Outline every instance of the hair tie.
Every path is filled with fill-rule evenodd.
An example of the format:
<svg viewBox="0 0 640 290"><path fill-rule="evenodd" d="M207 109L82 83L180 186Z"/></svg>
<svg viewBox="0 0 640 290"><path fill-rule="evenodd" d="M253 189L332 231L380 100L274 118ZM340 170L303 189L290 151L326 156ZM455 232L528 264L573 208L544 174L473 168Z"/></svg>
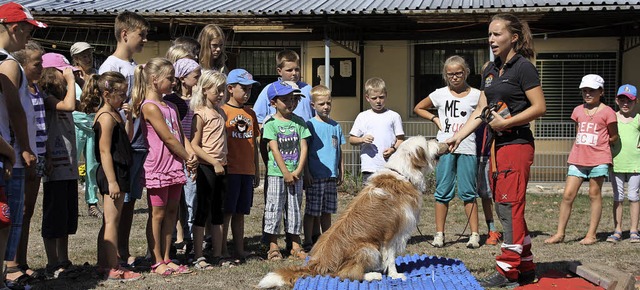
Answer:
<svg viewBox="0 0 640 290"><path fill-rule="evenodd" d="M106 89L110 89L108 80L105 80L105 84L104 84Z"/></svg>

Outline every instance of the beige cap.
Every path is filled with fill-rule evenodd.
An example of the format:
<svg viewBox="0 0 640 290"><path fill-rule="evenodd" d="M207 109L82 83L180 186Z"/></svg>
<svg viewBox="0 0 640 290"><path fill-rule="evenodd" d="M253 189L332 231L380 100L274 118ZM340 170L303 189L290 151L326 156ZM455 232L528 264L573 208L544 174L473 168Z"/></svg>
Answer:
<svg viewBox="0 0 640 290"><path fill-rule="evenodd" d="M89 43L85 42L76 42L71 46L70 51L71 56L73 56L82 52L88 49L93 49L93 48Z"/></svg>

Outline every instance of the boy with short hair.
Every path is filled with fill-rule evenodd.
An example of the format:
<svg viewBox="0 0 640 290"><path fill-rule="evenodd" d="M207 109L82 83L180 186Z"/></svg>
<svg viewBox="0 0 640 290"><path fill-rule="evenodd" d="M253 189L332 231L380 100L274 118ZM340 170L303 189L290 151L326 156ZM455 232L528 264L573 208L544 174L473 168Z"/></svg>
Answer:
<svg viewBox="0 0 640 290"><path fill-rule="evenodd" d="M381 78L375 77L367 80L365 84L365 98L370 105L371 109L358 114L351 129L349 139L349 143L355 146L360 144L361 156L361 164L362 180L365 184L368 177L383 167L389 156L395 152L404 139L404 134L401 118L399 114L385 107L385 101L387 96L387 92L385 83Z"/></svg>
<svg viewBox="0 0 640 290"><path fill-rule="evenodd" d="M110 71L120 72L128 80L128 87L127 96L129 96L133 87L134 81L134 71L137 64L132 58L135 53L141 52L147 40L147 33L150 27L148 21L138 14L131 12L122 12L116 17L114 26L117 43L116 51L106 59L99 69L100 74ZM136 200L140 199L142 196L143 183L141 179L142 167L147 154L147 150L146 139L143 134L141 126L141 118L135 118L133 125L133 137L131 141L131 145L133 150L133 163L130 174L131 178L131 183L130 192L125 193L125 197L118 229L118 256L127 264L132 266L136 259L130 255L129 248L129 239L133 216L133 212ZM129 104L125 103L123 106L123 112L129 108Z"/></svg>
<svg viewBox="0 0 640 290"><path fill-rule="evenodd" d="M300 76L301 69L300 64L300 57L295 51L289 50L283 50L278 53L276 57L277 67L277 72L279 76L279 81L290 81L295 83L304 97L300 100L298 105L294 108L293 113L300 117L305 121L307 121L315 115L315 111L312 108L310 102L310 94L311 86L301 81ZM274 114L276 110L271 105L268 94L271 84L269 84L263 88L256 101L253 108L256 113L259 124L263 125L266 120L264 119Z"/></svg>
<svg viewBox="0 0 640 290"><path fill-rule="evenodd" d="M311 134L308 143L309 150L307 171L304 176L310 186L306 189L306 202L304 222L305 247L314 245L321 233L315 224L320 224L322 232L326 232L331 225L331 214L337 213L337 186L343 182L343 162L341 145L346 143L342 130L339 124L329 117L332 105L330 89L323 85L319 85L312 88L311 93L311 103L317 115L306 122Z"/></svg>
<svg viewBox="0 0 640 290"><path fill-rule="evenodd" d="M259 171L257 153L257 141L260 131L255 113L252 109L244 105L250 96L253 85L260 85L253 78L251 74L243 69L235 69L230 71L227 80L227 92L230 99L221 107L227 117L225 125L226 129L228 149L227 158L227 191L224 202L224 220L223 235L225 242L226 240L230 221L235 249L235 257L242 259L247 258L248 254L244 250L244 215L249 215L253 200L253 191L256 175L259 181ZM223 252L226 252L226 241L223 247Z"/></svg>
<svg viewBox="0 0 640 290"><path fill-rule="evenodd" d="M276 109L275 115L263 125L264 134L262 138L268 141L269 149L267 167L267 179L268 189L266 193L266 200L264 216L264 231L269 242L269 249L266 256L270 260L283 259L276 239L280 231L280 222L285 214L287 215L285 226L286 237L292 242L290 254L296 259L305 259L307 255L301 245L300 234L302 230L301 216L302 194L302 174L305 166L307 155L307 144L306 139L311 135L303 119L292 113L302 94L294 82L276 81L269 86L268 95L270 102Z"/></svg>
<svg viewBox="0 0 640 290"><path fill-rule="evenodd" d="M9 140L15 151L15 164L11 171L11 178L5 181L5 190L10 211L11 227L0 229L0 253L4 253L4 260L13 260L20 240L22 223L25 188L25 173L37 163L37 158L32 150L36 148L35 134L36 130L35 114L29 93L25 73L16 60L8 53L23 49L30 38L34 28L47 28L46 24L35 20L29 11L21 5L13 2L0 5L0 59L0 135ZM20 270L7 269L6 273L16 277L7 277L3 275L0 281L0 288L4 287L4 281L17 282L17 278L25 273ZM35 172L33 169L28 172Z"/></svg>

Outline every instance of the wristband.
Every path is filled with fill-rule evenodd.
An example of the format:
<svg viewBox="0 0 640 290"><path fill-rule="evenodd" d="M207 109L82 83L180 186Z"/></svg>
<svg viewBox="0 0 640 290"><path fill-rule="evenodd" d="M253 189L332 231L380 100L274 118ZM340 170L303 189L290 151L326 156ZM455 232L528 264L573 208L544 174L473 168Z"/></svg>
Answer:
<svg viewBox="0 0 640 290"><path fill-rule="evenodd" d="M433 122L434 119L438 117L437 115L433 115L430 120L431 121Z"/></svg>

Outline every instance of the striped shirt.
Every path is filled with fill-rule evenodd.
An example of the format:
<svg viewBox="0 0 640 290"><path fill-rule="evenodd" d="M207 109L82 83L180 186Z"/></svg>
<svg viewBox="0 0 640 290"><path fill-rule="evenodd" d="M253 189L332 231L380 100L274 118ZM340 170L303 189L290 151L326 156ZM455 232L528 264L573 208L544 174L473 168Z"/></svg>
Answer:
<svg viewBox="0 0 640 290"><path fill-rule="evenodd" d="M36 148L35 153L39 155L44 155L46 150L47 132L45 120L45 115L44 96L36 84L33 84L36 92L35 94L30 92L31 99L34 109L35 113L36 129Z"/></svg>

